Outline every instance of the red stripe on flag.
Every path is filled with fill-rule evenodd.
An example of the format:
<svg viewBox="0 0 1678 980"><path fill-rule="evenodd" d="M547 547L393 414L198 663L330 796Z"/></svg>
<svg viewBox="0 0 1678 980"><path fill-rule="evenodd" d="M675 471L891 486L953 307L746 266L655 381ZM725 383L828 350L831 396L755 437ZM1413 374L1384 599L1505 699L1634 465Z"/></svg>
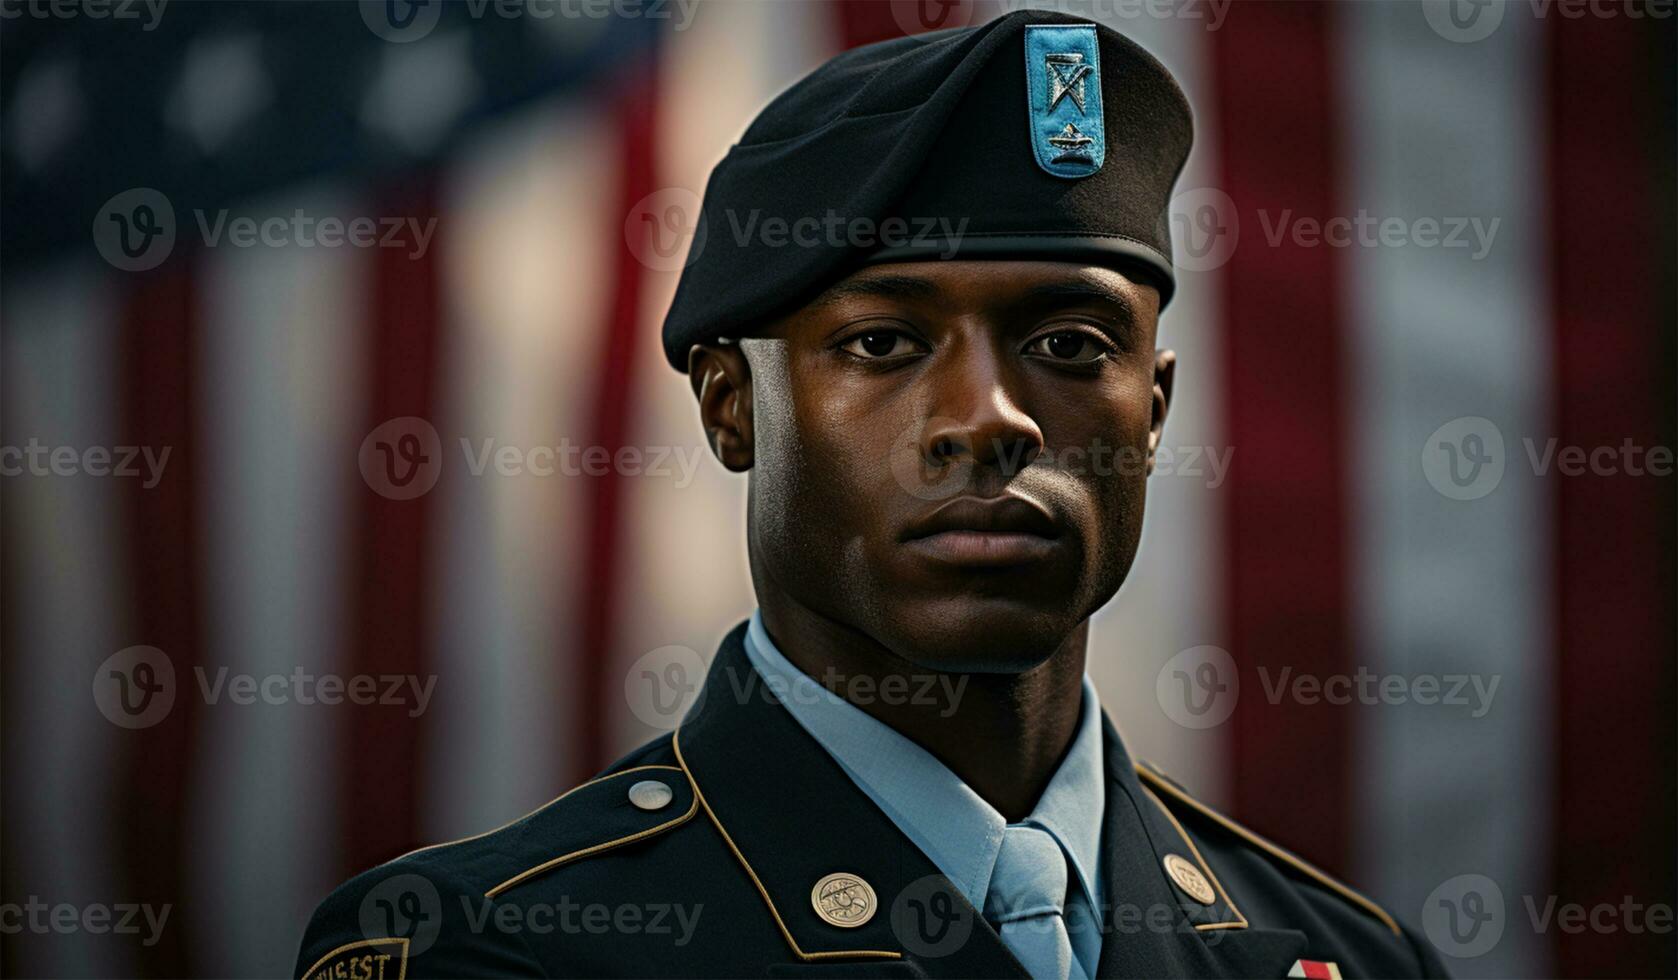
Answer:
<svg viewBox="0 0 1678 980"><path fill-rule="evenodd" d="M1674 31L1672 20L1551 17L1549 95L1554 304L1554 431L1560 447L1674 447L1673 226L1675 176L1672 113ZM1603 905L1674 903L1678 815L1673 761L1675 665L1674 479L1622 472L1616 475L1555 476L1551 481L1556 523L1555 821L1552 856L1558 907L1576 903L1588 911ZM1556 964L1562 976L1674 976L1678 971L1672 935L1647 932L1647 921L1615 912L1615 928L1553 933Z"/></svg>
<svg viewBox="0 0 1678 980"><path fill-rule="evenodd" d="M159 647L169 659L174 673L174 703L168 714L154 726L121 733L122 758L115 766L109 810L123 900L165 908L190 908L190 862L198 852L187 836L186 814L192 813L192 781L198 759L195 740L197 680L193 669L203 663L202 583L204 571L200 529L201 415L197 385L199 315L193 255L179 255L133 284L121 313L121 392L125 444L171 451L160 480L149 490L134 480L121 481L129 539L126 543L132 587L132 643ZM153 947L135 944L142 976L186 976L194 974L189 916L176 914Z"/></svg>
<svg viewBox="0 0 1678 980"><path fill-rule="evenodd" d="M906 27L898 22L898 17L911 18L910 27L917 31L934 29L946 23L953 27L967 26L972 19L970 0L838 0L832 5L841 44L845 49L904 36Z"/></svg>
<svg viewBox="0 0 1678 980"><path fill-rule="evenodd" d="M583 677L575 689L586 693L576 703L576 751L573 776L580 782L610 762L606 732L606 705L621 695L621 684L607 682L621 595L618 580L622 544L623 477L614 466L588 483L589 540L576 578L581 592L573 608L582 619L581 643L574 660ZM626 226L620 218L609 231L609 241L616 243L611 299L605 330L604 358L594 395L589 445L605 447L613 460L628 442L635 376L634 366L644 326L642 297L645 268L637 257L645 253L642 237L649 233L640 221ZM656 189L655 139L657 110L657 57L650 57L619 78L609 80L605 89L618 94L613 116L620 121L616 159L620 176L615 215L626 215ZM562 623L560 636L575 636L571 622Z"/></svg>
<svg viewBox="0 0 1678 980"><path fill-rule="evenodd" d="M1224 272L1223 356L1228 382L1224 428L1236 453L1225 493L1227 632L1241 670L1238 702L1229 731L1234 808L1240 816L1327 867L1344 867L1351 853L1351 718L1345 706L1269 703L1258 671L1274 686L1284 670L1326 678L1349 670L1347 466L1341 272L1333 249L1266 240L1259 212L1326 219L1339 212L1329 10L1315 3L1241 4L1211 41L1225 192L1235 201L1241 227L1237 247Z"/></svg>
<svg viewBox="0 0 1678 980"><path fill-rule="evenodd" d="M429 572L434 556L433 493L405 500L387 499L357 478L360 507L356 561L353 646L344 661L349 676L392 674L423 677L432 667ZM439 221L439 231L421 256L411 256L408 249L376 248L368 257L371 282L367 323L370 373L364 426L342 457L348 467L356 464L360 437L391 418L412 416L435 422L438 399L438 352L442 329L440 250L448 238ZM345 869L358 872L417 845L426 717L409 717L410 705L374 703L348 712L340 801ZM379 213L426 221L437 217L435 188L426 177L415 185L385 197Z"/></svg>

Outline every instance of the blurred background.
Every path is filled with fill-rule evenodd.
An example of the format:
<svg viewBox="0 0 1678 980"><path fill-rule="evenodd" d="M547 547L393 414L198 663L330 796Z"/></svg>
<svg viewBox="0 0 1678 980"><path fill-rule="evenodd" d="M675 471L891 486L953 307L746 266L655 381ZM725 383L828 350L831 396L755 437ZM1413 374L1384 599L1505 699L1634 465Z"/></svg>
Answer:
<svg viewBox="0 0 1678 980"><path fill-rule="evenodd" d="M199 3L0 0L0 572L4 799L0 814L0 965L8 975L288 976L311 907L344 877L418 845L486 830L538 806L639 743L670 729L721 636L754 608L743 548L744 483L708 457L685 380L662 362L657 331L695 234L692 219L709 170L771 96L847 45L982 21L1026 3L956 0ZM1674 259L1674 20L1672 3L1112 1L1048 5L1108 22L1156 53L1185 85L1197 118L1196 144L1173 211L1181 283L1160 334L1179 354L1177 387L1137 568L1094 626L1091 673L1134 755L1157 762L1202 798L1361 888L1436 944L1458 976L1657 976L1675 972Z"/></svg>

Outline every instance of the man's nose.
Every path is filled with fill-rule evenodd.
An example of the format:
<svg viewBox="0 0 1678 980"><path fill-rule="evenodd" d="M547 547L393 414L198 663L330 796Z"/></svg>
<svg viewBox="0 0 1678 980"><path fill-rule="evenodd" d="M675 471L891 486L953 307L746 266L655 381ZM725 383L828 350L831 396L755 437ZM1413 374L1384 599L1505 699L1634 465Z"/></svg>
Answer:
<svg viewBox="0 0 1678 980"><path fill-rule="evenodd" d="M931 465L940 466L958 462L995 469L1009 477L1039 457L1044 449L1043 433L1027 409L1018 382L995 351L983 344L980 349L969 349L947 363L932 377L933 391L926 410L930 421L921 439L922 454Z"/></svg>

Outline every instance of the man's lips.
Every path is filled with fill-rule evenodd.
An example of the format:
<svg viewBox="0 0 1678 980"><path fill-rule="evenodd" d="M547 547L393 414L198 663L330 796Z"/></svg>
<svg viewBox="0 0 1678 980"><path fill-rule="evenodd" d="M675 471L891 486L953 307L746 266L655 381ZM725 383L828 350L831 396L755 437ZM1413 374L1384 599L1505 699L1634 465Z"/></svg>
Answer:
<svg viewBox="0 0 1678 980"><path fill-rule="evenodd" d="M909 547L932 560L955 565L1000 567L1040 561L1048 557L1058 545L1062 528L1049 513L1033 502L1021 497L1007 496L995 498L962 497L950 501L910 524L900 539Z"/></svg>

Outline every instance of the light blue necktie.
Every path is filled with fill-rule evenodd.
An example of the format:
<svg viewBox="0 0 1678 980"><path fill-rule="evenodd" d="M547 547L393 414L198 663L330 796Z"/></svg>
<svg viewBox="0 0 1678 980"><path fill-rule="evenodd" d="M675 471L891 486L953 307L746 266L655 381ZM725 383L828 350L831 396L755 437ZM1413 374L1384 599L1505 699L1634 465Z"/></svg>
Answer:
<svg viewBox="0 0 1678 980"><path fill-rule="evenodd" d="M1006 827L984 904L983 917L998 927L1001 939L1035 980L1084 980L1085 974L1074 957L1063 913L1068 881L1067 863L1058 842L1048 832L1031 826L1013 825Z"/></svg>

